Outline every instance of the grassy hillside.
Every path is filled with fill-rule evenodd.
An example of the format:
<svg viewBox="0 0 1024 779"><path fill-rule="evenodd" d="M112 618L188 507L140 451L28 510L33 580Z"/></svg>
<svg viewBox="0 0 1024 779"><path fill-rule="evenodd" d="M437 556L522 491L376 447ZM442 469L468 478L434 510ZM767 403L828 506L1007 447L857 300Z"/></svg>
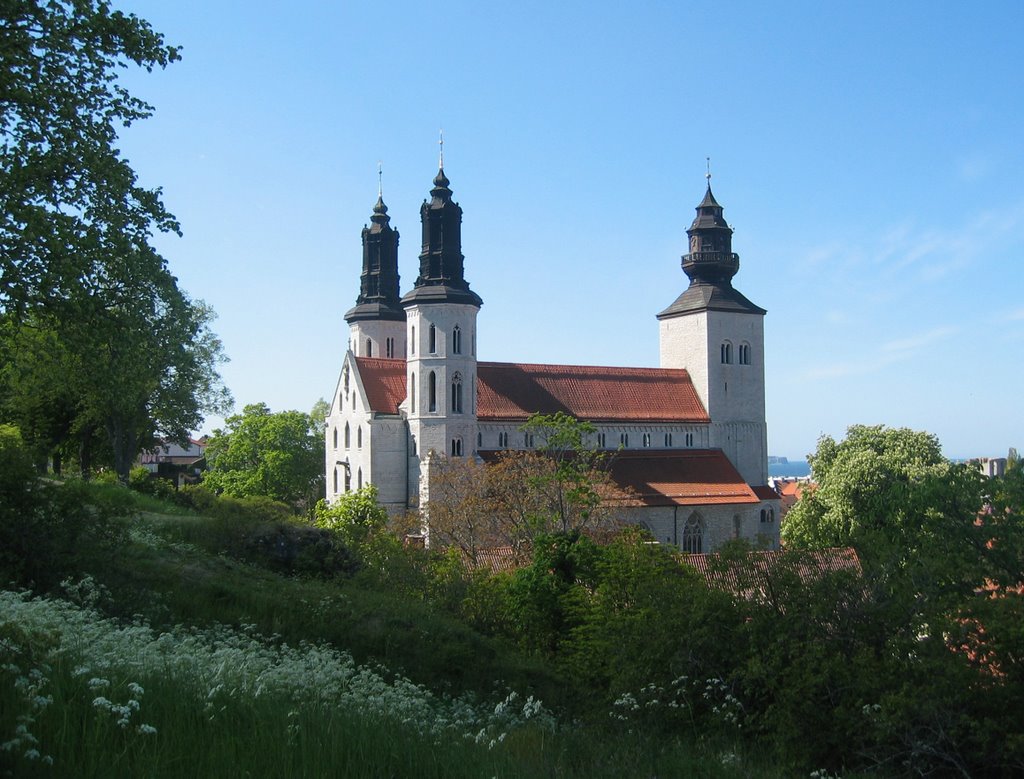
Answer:
<svg viewBox="0 0 1024 779"><path fill-rule="evenodd" d="M0 776L572 776L767 775L726 741L652 738L586 706L586 692L565 682L544 663L496 637L486 637L414 596L415 576L344 576L284 575L274 571L277 552L307 531L278 522L202 516L110 486L76 493L104 533L78 535L73 553L55 558L49 573L62 578L32 592L7 589L0 598Z"/></svg>

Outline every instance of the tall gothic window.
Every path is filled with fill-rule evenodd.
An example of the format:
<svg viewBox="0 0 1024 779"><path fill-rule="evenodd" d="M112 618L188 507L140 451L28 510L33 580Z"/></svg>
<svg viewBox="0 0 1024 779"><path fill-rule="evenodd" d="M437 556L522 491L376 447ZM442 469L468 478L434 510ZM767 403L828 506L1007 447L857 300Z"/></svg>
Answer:
<svg viewBox="0 0 1024 779"><path fill-rule="evenodd" d="M457 324L452 331L452 354L462 354L462 332L460 327Z"/></svg>
<svg viewBox="0 0 1024 779"><path fill-rule="evenodd" d="M344 436L344 445L345 449L350 449L350 427L347 421L345 425Z"/></svg>
<svg viewBox="0 0 1024 779"><path fill-rule="evenodd" d="M436 376L435 372L431 371L428 376L428 412L437 412L437 405Z"/></svg>
<svg viewBox="0 0 1024 779"><path fill-rule="evenodd" d="M362 448L362 434L361 425L357 427L357 448Z"/></svg>
<svg viewBox="0 0 1024 779"><path fill-rule="evenodd" d="M683 552L698 554L702 553L703 541L703 524L699 516L695 512L687 521L684 527L683 538Z"/></svg>
<svg viewBox="0 0 1024 779"><path fill-rule="evenodd" d="M411 326L411 337L410 346L411 354L415 355L416 351L416 330L415 326Z"/></svg>
<svg viewBox="0 0 1024 779"><path fill-rule="evenodd" d="M463 413L463 386L461 373L457 372L453 376L451 388L451 409L453 413Z"/></svg>
<svg viewBox="0 0 1024 779"><path fill-rule="evenodd" d="M345 471L344 482L344 491L347 493L351 491L351 475L350 468L347 467L343 470Z"/></svg>
<svg viewBox="0 0 1024 779"><path fill-rule="evenodd" d="M333 470L333 492L337 494L339 485L338 478L338 472L336 466Z"/></svg>
<svg viewBox="0 0 1024 779"><path fill-rule="evenodd" d="M667 448L672 446L673 442L673 437L671 432L665 432L665 447Z"/></svg>
<svg viewBox="0 0 1024 779"><path fill-rule="evenodd" d="M386 350L386 358L395 358L395 342L394 338L388 337L385 342Z"/></svg>
<svg viewBox="0 0 1024 779"><path fill-rule="evenodd" d="M343 371L343 388L345 397L347 398L349 390L350 384L350 379L349 370L347 365Z"/></svg>
<svg viewBox="0 0 1024 779"><path fill-rule="evenodd" d="M363 483L362 470L360 467L357 472L357 489L362 489Z"/></svg>
<svg viewBox="0 0 1024 779"><path fill-rule="evenodd" d="M461 437L456 437L451 440L451 456L463 456L463 443Z"/></svg>
<svg viewBox="0 0 1024 779"><path fill-rule="evenodd" d="M411 374L410 384L411 402L410 409L411 413L415 415L419 413L416 407L416 375L414 371Z"/></svg>
<svg viewBox="0 0 1024 779"><path fill-rule="evenodd" d="M436 333L436 329L435 325L431 324L429 330L429 354L436 354L437 352L436 348L437 344Z"/></svg>
<svg viewBox="0 0 1024 779"><path fill-rule="evenodd" d="M336 449L338 448L338 431L336 427L333 430L333 448Z"/></svg>
<svg viewBox="0 0 1024 779"><path fill-rule="evenodd" d="M368 338L366 340L366 357L372 357L372 340Z"/></svg>

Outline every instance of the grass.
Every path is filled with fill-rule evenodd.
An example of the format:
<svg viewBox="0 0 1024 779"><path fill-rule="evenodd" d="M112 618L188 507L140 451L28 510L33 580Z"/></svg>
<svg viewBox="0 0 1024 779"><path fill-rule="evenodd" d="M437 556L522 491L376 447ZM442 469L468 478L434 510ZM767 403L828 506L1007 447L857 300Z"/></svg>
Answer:
<svg viewBox="0 0 1024 779"><path fill-rule="evenodd" d="M470 777L771 776L776 773L729 743L690 737L655 739L612 718L586 725L572 720L564 707L574 692L542 664L409 596L362 587L355 581L286 577L220 553L224 538L214 520L136 496L127 540L115 552L80 562L89 576L64 582L62 597L0 592L0 776L224 776Z"/></svg>

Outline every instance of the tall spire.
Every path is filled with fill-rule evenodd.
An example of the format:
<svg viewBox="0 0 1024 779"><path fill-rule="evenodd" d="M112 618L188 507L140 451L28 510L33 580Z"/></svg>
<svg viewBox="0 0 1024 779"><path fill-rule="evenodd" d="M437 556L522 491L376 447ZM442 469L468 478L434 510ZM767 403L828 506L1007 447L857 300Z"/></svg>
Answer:
<svg viewBox="0 0 1024 779"><path fill-rule="evenodd" d="M714 197L711 187L710 159L707 157L706 191L703 199L696 208L696 215L687 233L689 240L689 252L682 257L681 266L690 281L689 288L667 309L657 316L663 318L687 312L712 308L760 313L765 313L732 287L732 279L739 270L739 256L732 251L732 229L724 218L724 210Z"/></svg>
<svg viewBox="0 0 1024 779"><path fill-rule="evenodd" d="M362 233L363 260L360 281L360 290L355 306L344 315L347 322L374 320L402 321L406 318L400 304L398 262L397 258L399 239L399 233L391 227L387 208L382 197L382 165L378 162L378 199L373 208L369 226L364 226Z"/></svg>
<svg viewBox="0 0 1024 779"><path fill-rule="evenodd" d="M439 142L441 147L439 171L433 180L430 201L424 200L421 209L422 237L422 250L420 256L420 270L413 289L403 299L403 303L418 302L441 302L468 303L478 306L482 304L480 297L472 291L464 277L464 259L461 247L462 208L452 198L450 182L443 170L443 134Z"/></svg>

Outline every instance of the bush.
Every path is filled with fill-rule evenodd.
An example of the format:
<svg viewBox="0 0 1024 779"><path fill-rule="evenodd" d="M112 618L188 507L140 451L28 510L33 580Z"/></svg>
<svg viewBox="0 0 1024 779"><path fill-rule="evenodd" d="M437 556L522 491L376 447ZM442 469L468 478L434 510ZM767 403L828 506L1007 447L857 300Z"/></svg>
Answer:
<svg viewBox="0 0 1024 779"><path fill-rule="evenodd" d="M83 561L98 554L107 554L126 537L125 524L116 520L130 513L131 497L125 490L104 488L76 481L61 486L38 480L34 471L30 453L23 445L17 430L7 425L0 425L0 583L13 582L20 586L32 586L42 591L52 590L66 576L80 572Z"/></svg>

